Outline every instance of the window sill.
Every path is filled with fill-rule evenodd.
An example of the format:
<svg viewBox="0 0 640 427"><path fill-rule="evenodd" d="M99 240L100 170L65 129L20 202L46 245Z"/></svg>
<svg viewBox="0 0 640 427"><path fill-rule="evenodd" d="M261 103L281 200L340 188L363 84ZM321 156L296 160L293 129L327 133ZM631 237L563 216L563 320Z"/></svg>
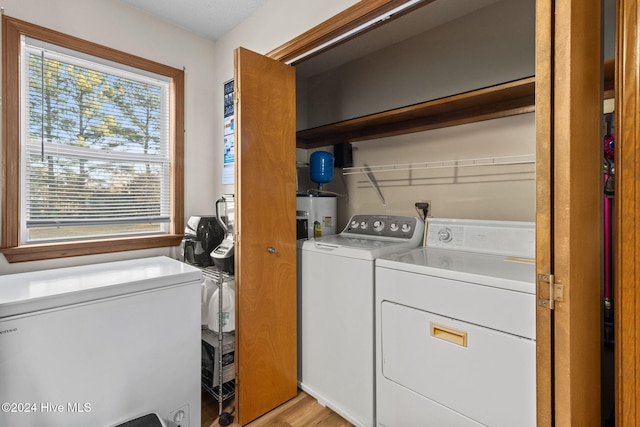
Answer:
<svg viewBox="0 0 640 427"><path fill-rule="evenodd" d="M132 237L115 239L93 240L89 241L56 243L27 245L0 249L0 253L4 254L7 262L12 263L42 260L107 253L178 246L181 242L183 235L174 235L169 235L142 237Z"/></svg>

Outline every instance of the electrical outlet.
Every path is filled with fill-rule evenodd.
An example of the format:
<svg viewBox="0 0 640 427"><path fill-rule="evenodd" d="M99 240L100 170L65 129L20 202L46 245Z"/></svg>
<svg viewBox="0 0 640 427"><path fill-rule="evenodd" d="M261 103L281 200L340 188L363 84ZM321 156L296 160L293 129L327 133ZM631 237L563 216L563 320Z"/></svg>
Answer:
<svg viewBox="0 0 640 427"><path fill-rule="evenodd" d="M420 212L423 219L429 216L431 216L432 206L431 201L429 200L420 200L415 203L415 205L416 209Z"/></svg>

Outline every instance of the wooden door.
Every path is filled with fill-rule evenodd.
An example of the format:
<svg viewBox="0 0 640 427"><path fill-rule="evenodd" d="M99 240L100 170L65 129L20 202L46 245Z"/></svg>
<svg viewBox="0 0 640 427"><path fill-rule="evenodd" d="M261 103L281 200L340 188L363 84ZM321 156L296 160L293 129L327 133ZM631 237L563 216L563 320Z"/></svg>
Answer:
<svg viewBox="0 0 640 427"><path fill-rule="evenodd" d="M553 312L547 305L539 303L537 321L538 426L600 426L601 282L601 257L602 143L601 128L603 89L602 85L601 20L601 3L595 2L537 0L536 122L537 126L537 270L539 278L552 275L556 284ZM538 300L550 298L549 287L539 283Z"/></svg>
<svg viewBox="0 0 640 427"><path fill-rule="evenodd" d="M638 289L640 269L640 225L638 219L640 211L640 116L638 111L640 104L640 25L640 2L636 0L617 0L616 100L616 143L615 164L616 168L615 213L616 228L615 235L615 326L616 407L616 426L633 427L640 425L640 416L638 409L640 402L640 370L637 362L640 351L640 293Z"/></svg>
<svg viewBox="0 0 640 427"><path fill-rule="evenodd" d="M551 47L553 42L552 0L536 0L536 77L535 81L536 113L536 271L552 273L552 245L553 191L551 149L553 136L552 81L553 76L552 69L553 60ZM538 303L536 310L536 362L537 426L542 427L553 426L553 409L553 311ZM548 292L541 296L542 288L538 292L538 298L549 298Z"/></svg>
<svg viewBox="0 0 640 427"><path fill-rule="evenodd" d="M297 392L296 259L295 211L295 71L292 67L239 47L235 52L236 119L236 309L237 316L236 347L236 406L238 422L243 425L295 396Z"/></svg>

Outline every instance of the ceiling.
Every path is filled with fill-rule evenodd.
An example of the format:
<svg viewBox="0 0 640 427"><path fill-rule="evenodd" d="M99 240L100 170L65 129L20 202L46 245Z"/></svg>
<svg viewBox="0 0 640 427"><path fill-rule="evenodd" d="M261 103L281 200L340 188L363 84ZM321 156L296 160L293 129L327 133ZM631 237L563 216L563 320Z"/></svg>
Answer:
<svg viewBox="0 0 640 427"><path fill-rule="evenodd" d="M198 34L215 41L231 30L265 4L269 0L190 0L168 1L146 0L120 0L123 2L152 15L158 17L194 33Z"/></svg>

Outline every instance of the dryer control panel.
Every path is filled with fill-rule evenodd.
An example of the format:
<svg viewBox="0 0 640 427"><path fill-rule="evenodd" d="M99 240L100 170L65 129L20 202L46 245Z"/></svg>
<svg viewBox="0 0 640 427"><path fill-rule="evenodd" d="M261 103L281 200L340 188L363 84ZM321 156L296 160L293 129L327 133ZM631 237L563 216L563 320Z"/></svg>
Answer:
<svg viewBox="0 0 640 427"><path fill-rule="evenodd" d="M428 218L428 230L426 234L426 247L442 248L472 252L500 255L530 259L535 258L535 224L531 222L456 219Z"/></svg>

